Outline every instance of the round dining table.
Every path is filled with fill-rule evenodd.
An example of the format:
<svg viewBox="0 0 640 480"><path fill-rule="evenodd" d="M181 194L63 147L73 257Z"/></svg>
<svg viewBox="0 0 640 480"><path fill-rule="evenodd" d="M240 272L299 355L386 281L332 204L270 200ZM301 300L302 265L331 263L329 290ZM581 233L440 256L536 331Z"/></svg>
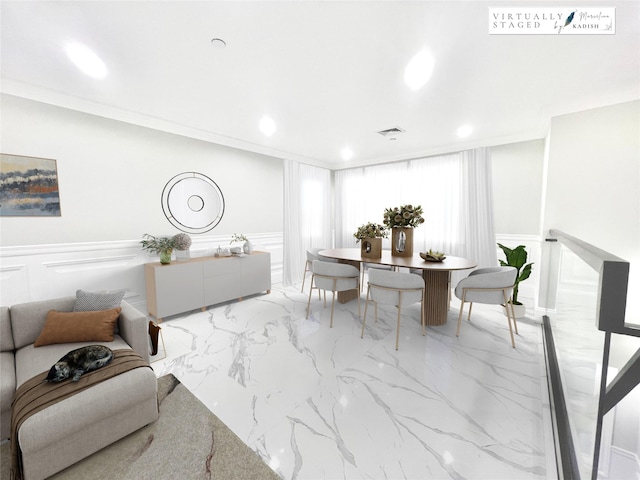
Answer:
<svg viewBox="0 0 640 480"><path fill-rule="evenodd" d="M408 257L393 256L390 250L383 250L380 258L362 257L360 248L339 248L319 251L319 256L335 259L339 262L352 265L359 269L362 263L386 265L396 267L421 270L425 282L424 299L424 306L425 324L432 326L444 325L447 321L447 315L449 307L450 291L450 272L457 270L465 270L477 267L477 262L462 257L448 256L441 262L424 261L417 252ZM353 290L338 293L338 302L345 303L357 297L360 292Z"/></svg>

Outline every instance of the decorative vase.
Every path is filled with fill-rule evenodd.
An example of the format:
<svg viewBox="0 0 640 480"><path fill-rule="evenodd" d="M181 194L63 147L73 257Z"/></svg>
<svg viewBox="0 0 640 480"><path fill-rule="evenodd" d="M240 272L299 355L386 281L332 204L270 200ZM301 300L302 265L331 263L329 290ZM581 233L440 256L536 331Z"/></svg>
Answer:
<svg viewBox="0 0 640 480"><path fill-rule="evenodd" d="M248 255L252 253L253 251L253 246L250 240L248 240L244 243L243 248L244 253Z"/></svg>
<svg viewBox="0 0 640 480"><path fill-rule="evenodd" d="M361 256L365 258L381 258L382 244L382 238L377 237L375 238L367 238L361 239Z"/></svg>
<svg viewBox="0 0 640 480"><path fill-rule="evenodd" d="M184 250L176 250L175 252L176 260L189 260L190 258L190 251L191 250L188 249Z"/></svg>
<svg viewBox="0 0 640 480"><path fill-rule="evenodd" d="M391 252L393 256L408 257L413 256L413 228L407 227L392 227L392 250Z"/></svg>
<svg viewBox="0 0 640 480"><path fill-rule="evenodd" d="M160 263L163 264L169 264L171 263L172 249L167 249L169 250L164 250L160 252Z"/></svg>

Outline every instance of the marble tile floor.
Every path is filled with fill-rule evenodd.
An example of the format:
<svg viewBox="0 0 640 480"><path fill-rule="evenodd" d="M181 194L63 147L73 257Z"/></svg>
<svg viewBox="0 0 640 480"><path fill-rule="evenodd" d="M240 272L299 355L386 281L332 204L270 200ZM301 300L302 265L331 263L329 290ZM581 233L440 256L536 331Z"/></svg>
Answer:
<svg viewBox="0 0 640 480"><path fill-rule="evenodd" d="M309 319L305 319L308 290L301 294L299 285L287 288L276 284L270 293L165 320L161 325L168 356L151 364L159 377L171 372L284 479L556 479L545 372L540 319L521 319L515 349L510 346L506 319L497 306L474 305L471 323L464 321L459 339L454 335L459 306L453 301L446 326L428 328L423 338L419 323L419 303L403 309L399 352L395 350L396 309L379 307L379 321L374 323L372 307L369 311L364 339L360 338L361 325L356 301L336 305L333 328L329 328L330 297L326 309L314 293Z"/></svg>

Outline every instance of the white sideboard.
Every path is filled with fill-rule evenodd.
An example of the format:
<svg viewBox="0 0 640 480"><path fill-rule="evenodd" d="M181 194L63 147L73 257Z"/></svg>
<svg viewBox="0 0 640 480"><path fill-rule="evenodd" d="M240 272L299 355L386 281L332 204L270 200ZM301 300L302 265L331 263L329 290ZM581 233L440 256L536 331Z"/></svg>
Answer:
<svg viewBox="0 0 640 480"><path fill-rule="evenodd" d="M255 251L248 255L224 257L201 257L183 261L176 261L164 266L158 262L144 264L148 313L160 321L165 317L199 309L204 310L208 306L263 292L270 293L271 285L271 268L270 253Z"/></svg>

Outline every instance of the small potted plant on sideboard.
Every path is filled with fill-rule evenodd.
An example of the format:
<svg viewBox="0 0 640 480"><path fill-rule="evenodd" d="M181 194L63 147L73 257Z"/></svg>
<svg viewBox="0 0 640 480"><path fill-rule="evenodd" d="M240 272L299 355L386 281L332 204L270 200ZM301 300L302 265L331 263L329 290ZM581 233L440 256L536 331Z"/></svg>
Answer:
<svg viewBox="0 0 640 480"><path fill-rule="evenodd" d="M171 258L175 245L173 237L156 237L149 234L144 234L141 243L143 250L159 255L161 264L171 264Z"/></svg>

